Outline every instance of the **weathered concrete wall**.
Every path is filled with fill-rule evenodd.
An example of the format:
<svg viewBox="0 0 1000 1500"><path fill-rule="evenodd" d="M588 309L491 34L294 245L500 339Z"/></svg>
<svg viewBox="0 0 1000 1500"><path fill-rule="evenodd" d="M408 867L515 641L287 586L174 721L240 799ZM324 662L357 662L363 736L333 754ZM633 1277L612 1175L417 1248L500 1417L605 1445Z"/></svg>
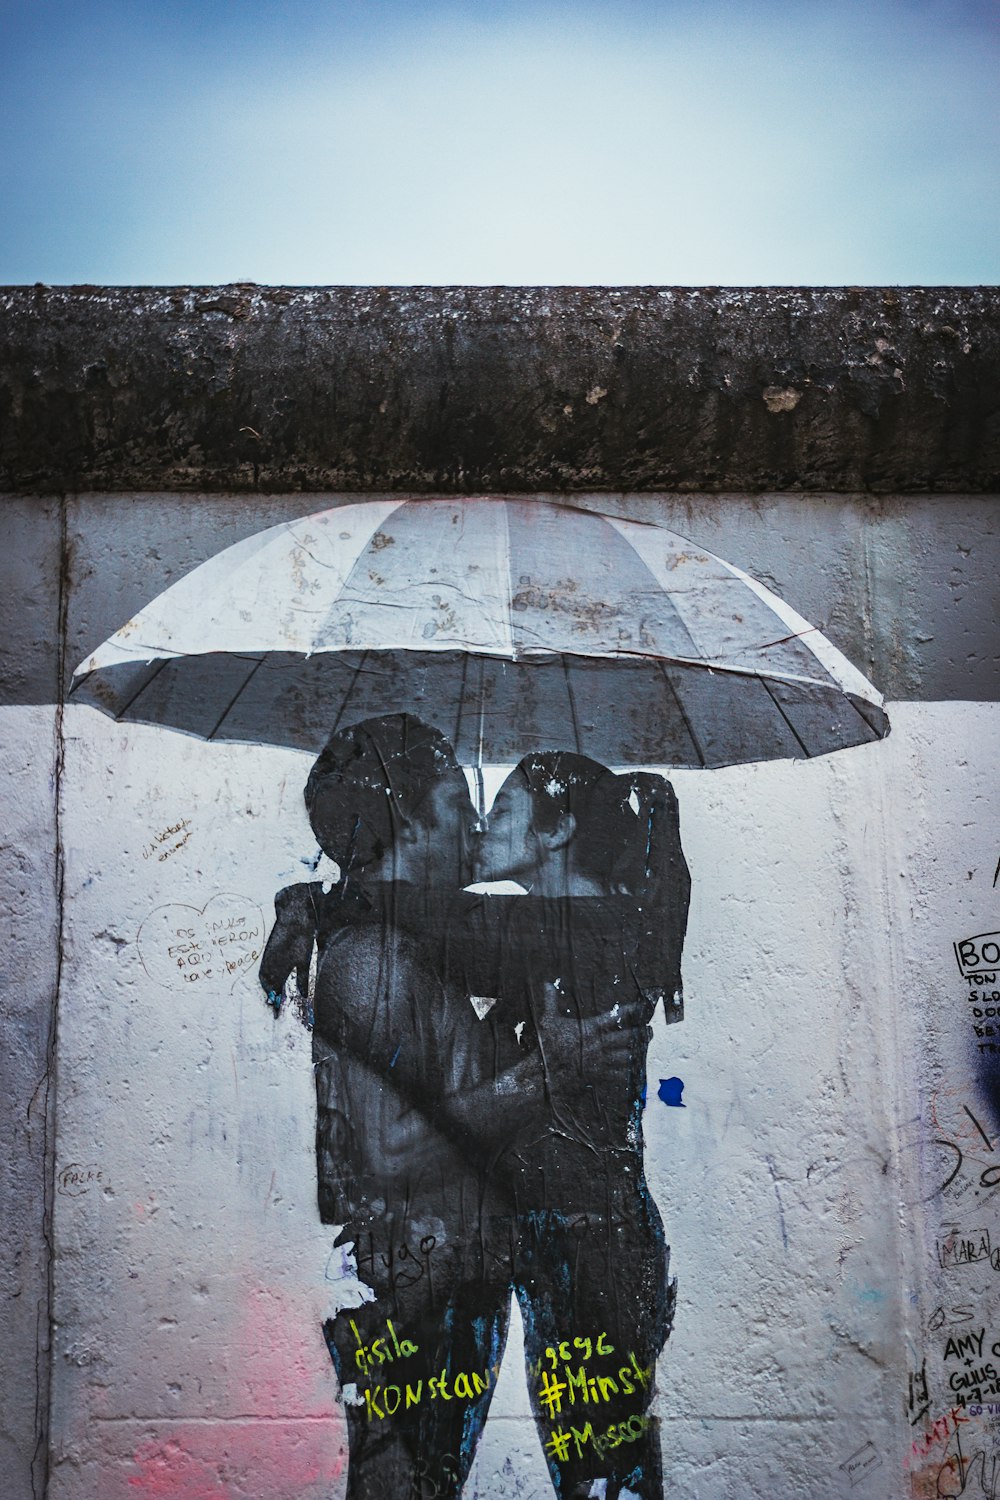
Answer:
<svg viewBox="0 0 1000 1500"><path fill-rule="evenodd" d="M988 624L997 563L997 504L989 495L737 494L586 494L574 495L574 504L606 513L654 520L684 535L693 534L765 583L823 628L840 649L894 699L996 699L1000 685L1000 665ZM9 580L6 598L17 626L19 650L11 652L0 680L0 703L44 704L56 701L60 679L67 690L75 665L163 588L227 546L273 524L357 497L314 493L258 496L145 492L128 495L81 495L43 502L29 496L5 497L12 544L0 564ZM71 579L65 648L53 653L55 596L60 566Z"/></svg>
<svg viewBox="0 0 1000 1500"><path fill-rule="evenodd" d="M1000 488L1000 424L995 397L1000 359L1000 299L995 289L332 288L298 289L237 286L195 289L34 288L0 291L0 421L3 431L0 484L5 490L473 491L630 490L990 491Z"/></svg>
<svg viewBox="0 0 1000 1500"><path fill-rule="evenodd" d="M86 653L173 579L243 535L352 497L312 489L577 489L574 504L659 521L747 569L815 622L886 692L894 731L886 743L824 761L676 777L696 895L686 961L688 1020L655 1041L650 1073L685 1077L687 1112L649 1106L648 1162L681 1279L681 1316L660 1368L671 1493L706 1500L749 1493L839 1497L852 1489L844 1464L862 1450L861 1496L908 1496L907 1456L918 1478L912 1495L958 1493L955 1426L974 1465L965 1493L989 1496L994 1450L989 1417L947 1416L969 1392L951 1334L1000 1335L996 1272L941 1250L953 1231L992 1231L991 1127L977 1093L970 999L950 944L996 927L994 780L998 687L995 312L992 292L579 293L574 332L571 293L282 293L225 288L211 293L16 292L2 416L9 656L1 708L9 785L3 897L13 918L3 994L11 1149L0 1184L4 1289L3 1463L13 1496L334 1494L343 1482L343 1422L325 1349L313 1337L337 1272L313 1206L308 1058L295 1022L273 1022L250 983L196 1004L148 972L136 938L145 916L166 902L201 908L224 891L261 910L313 851L300 806L303 758L290 752L210 746L59 706L68 674ZM509 1357L474 1482L483 1499L546 1492L519 1375ZM164 864L142 854L179 821L192 835ZM47 1442L50 1273L54 1284L53 1435ZM572 407L572 429L547 428L550 403ZM387 350L396 365L389 392L378 383ZM99 484L119 493L36 495ZM521 412L506 450L499 418Z"/></svg>
<svg viewBox="0 0 1000 1500"><path fill-rule="evenodd" d="M4 597L9 611L3 677L2 737L5 790L4 834L0 848L0 902L6 918L0 1006L3 1034L0 1099L0 1127L5 1148L0 1179L1 1348L0 1469L14 1496L43 1494L48 1461L47 1444L51 1228L55 1114L55 1016L61 966L60 933L62 854L58 823L58 787L62 756L59 699L63 602L61 509L57 501L33 499L6 501Z"/></svg>

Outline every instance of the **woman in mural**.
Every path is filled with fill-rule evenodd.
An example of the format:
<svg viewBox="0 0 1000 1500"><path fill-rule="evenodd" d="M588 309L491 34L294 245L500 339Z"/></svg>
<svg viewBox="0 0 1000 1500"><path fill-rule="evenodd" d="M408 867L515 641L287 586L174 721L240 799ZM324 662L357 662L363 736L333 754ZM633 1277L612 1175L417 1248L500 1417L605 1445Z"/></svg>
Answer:
<svg viewBox="0 0 1000 1500"><path fill-rule="evenodd" d="M301 973L317 929L323 954L316 994L319 1196L324 1219L345 1225L376 1300L327 1324L327 1337L349 1404L352 1494L458 1494L472 1461L504 1343L512 1287L524 1313L532 1401L555 1486L560 1495L585 1495L601 1479L608 1493L661 1494L658 1434L648 1415L655 1359L670 1326L662 1229L642 1176L641 1121L648 1019L662 991L675 1014L687 889L672 793L659 778L619 778L577 755L536 756L521 764L499 795L476 862L481 879L516 878L531 894L514 898L463 896L472 808L448 742L415 721L399 715L333 737L310 776L306 803L321 843L342 867L342 882L326 899L310 887L278 896L279 919L261 971L271 993L294 965Z"/></svg>
<svg viewBox="0 0 1000 1500"><path fill-rule="evenodd" d="M499 1166L512 1191L511 1282L522 1308L531 1399L540 1435L559 1494L586 1495L602 1479L607 1492L662 1496L659 1434L649 1413L656 1359L670 1330L673 1303L662 1225L644 1179L641 1124L650 1018L660 998L672 1020L680 1016L680 964L689 890L672 788L658 776L617 777L600 764L578 754L554 752L525 757L498 794L476 854L479 880L515 880L525 895L464 898L454 909L445 966L470 988L498 981L501 996L491 1016L503 1067L503 1034L538 1052L546 1082L546 1107L528 1118ZM581 1046L580 1087L568 1093L548 1049L553 1016L576 1027ZM619 1024L624 1049L586 1048L585 1029L592 1018L610 1016Z"/></svg>

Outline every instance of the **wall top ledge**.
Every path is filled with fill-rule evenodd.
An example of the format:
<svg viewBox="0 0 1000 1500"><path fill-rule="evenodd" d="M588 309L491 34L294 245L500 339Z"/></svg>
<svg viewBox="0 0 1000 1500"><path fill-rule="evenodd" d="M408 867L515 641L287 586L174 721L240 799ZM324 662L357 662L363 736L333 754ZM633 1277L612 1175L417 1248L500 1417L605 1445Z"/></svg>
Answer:
<svg viewBox="0 0 1000 1500"><path fill-rule="evenodd" d="M341 492L744 491L994 492L1000 483L1000 288L331 287L287 288L240 284L201 288L21 287L0 289L0 488L8 492L117 491Z"/></svg>

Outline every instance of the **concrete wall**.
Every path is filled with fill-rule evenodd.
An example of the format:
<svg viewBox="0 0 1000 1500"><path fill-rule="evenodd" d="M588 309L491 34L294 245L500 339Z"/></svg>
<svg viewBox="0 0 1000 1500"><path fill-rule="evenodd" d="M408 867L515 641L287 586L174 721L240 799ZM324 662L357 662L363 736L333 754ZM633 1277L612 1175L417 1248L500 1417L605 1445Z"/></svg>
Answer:
<svg viewBox="0 0 1000 1500"><path fill-rule="evenodd" d="M678 1320L659 1367L667 1494L813 1497L994 1494L1000 1287L992 1166L999 1134L982 1083L987 1001L958 965L953 944L998 928L995 431L983 352L997 349L986 293L617 294L642 300L624 321L639 347L604 374L602 322L619 316L609 293L581 298L577 338L553 387L584 424L619 411L614 428L590 427L562 458L576 505L659 522L746 569L817 624L886 694L892 732L886 742L812 761L674 774L693 889L683 1026L657 1029L650 1054L647 1167L679 1276ZM455 425L472 404L486 423L484 399L463 358L474 365L487 336L443 334L444 426L434 428L425 399L406 427L408 393L428 390L406 363L435 348L428 328L484 319L485 293L413 294L427 322L378 381L362 297L382 309L379 339L401 294L343 294L327 360L301 361L317 388L336 390L336 418L301 399L255 472L233 411L259 432L263 383L280 367L307 294L17 294L9 308L4 556L11 650L2 708L9 784L4 908L12 914L3 999L9 1121L3 1182L4 1466L13 1496L326 1496L342 1493L346 1456L342 1406L319 1329L349 1273L318 1222L307 1034L292 1016L274 1020L248 966L203 990L179 989L140 935L151 913L182 906L192 923L225 906L255 932L269 921L273 894L316 852L300 800L308 760L299 751L208 744L64 703L68 676L79 660L179 575L235 540L366 492L508 487L548 499L517 378L499 392L488 430ZM487 1498L548 1491L513 1341L468 1491ZM701 364L672 362L649 331L661 295L675 320L705 317ZM816 341L826 337L836 416L767 392L814 382ZM378 468L377 408L390 401L393 433L410 431L410 457ZM884 334L867 315L893 318L892 349L903 348L913 383L868 361ZM649 427L631 399L658 382L677 419ZM282 324L252 343L254 377L234 331L252 323L263 301ZM346 425L341 368L365 372L366 407ZM537 349L539 324L493 293L519 338ZM891 420L862 411L870 381L899 404ZM657 1100L656 1080L685 1080L684 1110ZM637 494L624 453L662 483ZM175 385L157 386L149 370L169 351ZM747 309L772 330L748 353ZM544 358L520 369L522 387L552 368ZM335 493L346 452L355 494ZM188 327L218 329L214 356ZM741 394L724 412L724 372Z"/></svg>

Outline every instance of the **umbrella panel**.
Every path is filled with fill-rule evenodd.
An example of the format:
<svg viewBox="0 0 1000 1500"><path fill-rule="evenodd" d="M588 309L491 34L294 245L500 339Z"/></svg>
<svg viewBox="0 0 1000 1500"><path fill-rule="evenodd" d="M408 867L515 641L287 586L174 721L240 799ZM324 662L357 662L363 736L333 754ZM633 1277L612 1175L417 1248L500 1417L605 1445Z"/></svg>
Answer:
<svg viewBox="0 0 1000 1500"><path fill-rule="evenodd" d="M785 716L792 731L811 756L831 753L846 744L857 731L859 719L871 729L876 715L880 714L884 728L881 734L873 731L871 738L882 738L888 727L887 716L873 704L864 704L852 695L831 693L813 684L786 683L780 680L768 680L768 690Z"/></svg>
<svg viewBox="0 0 1000 1500"><path fill-rule="evenodd" d="M566 656L516 663L481 658L482 762L503 764L535 750L570 748L612 765L699 764L697 753L686 724L654 664L619 662L615 671L607 660Z"/></svg>
<svg viewBox="0 0 1000 1500"><path fill-rule="evenodd" d="M883 712L831 687L661 661L557 656L514 662L465 652L390 652L242 655L219 653L104 668L77 682L70 701L90 704L122 721L166 725L205 739L289 746L317 753L334 729L373 715L410 711L449 736L464 763L507 764L539 749L575 749L612 765L724 766L748 761L808 757L882 738L889 728Z"/></svg>

